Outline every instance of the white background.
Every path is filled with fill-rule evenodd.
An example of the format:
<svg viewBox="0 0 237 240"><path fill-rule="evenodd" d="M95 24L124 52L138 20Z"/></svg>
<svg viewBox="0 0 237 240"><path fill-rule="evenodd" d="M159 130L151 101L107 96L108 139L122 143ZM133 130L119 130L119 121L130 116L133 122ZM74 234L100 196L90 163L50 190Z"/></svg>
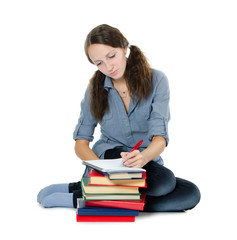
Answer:
<svg viewBox="0 0 237 240"><path fill-rule="evenodd" d="M116 239L144 238L150 236L161 239L194 239L215 238L236 239L235 221L236 211L236 120L237 41L236 26L237 18L235 1L201 1L157 1L153 0L139 1L112 1L108 0L72 1L49 0L33 1L15 1L8 0L0 2L0 122L1 195L0 202L1 234L6 239L24 238L29 239L75 239L79 238L102 239L106 236ZM170 144L162 155L165 161L165 166L169 168L179 177L185 178L197 184L202 194L201 203L194 209L185 213L157 213L141 214L134 223L75 223L75 210L58 208L54 209L42 209L35 200L39 190L49 184L79 181L84 168L74 152L74 142L72 134L80 112L80 103L89 80L96 68L86 60L83 47L87 33L93 28L103 22L119 28L131 44L139 46L148 58L151 66L164 72L169 80L171 92L171 119L169 127ZM98 138L99 134L97 129L94 137Z"/></svg>

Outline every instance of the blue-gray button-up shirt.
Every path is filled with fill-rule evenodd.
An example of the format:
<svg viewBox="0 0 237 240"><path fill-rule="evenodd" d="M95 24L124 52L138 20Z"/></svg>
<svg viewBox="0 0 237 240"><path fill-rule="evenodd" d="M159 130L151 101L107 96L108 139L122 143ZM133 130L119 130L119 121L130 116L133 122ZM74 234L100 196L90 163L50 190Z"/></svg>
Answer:
<svg viewBox="0 0 237 240"><path fill-rule="evenodd" d="M168 80L166 76L160 71L152 69L152 80L153 88L152 92L148 98L140 102L139 104L131 99L128 114L126 111L123 102L113 85L111 78L106 76L104 84L104 88L108 91L109 111L104 115L102 120L99 124L101 129L101 134L100 139L96 141L92 149L99 158L103 159L106 150L118 147L122 148L126 151L131 151L132 149L139 140L143 139L144 141L139 150L142 151L150 144L153 136L163 136L166 140L167 145L169 141L168 132L168 122L170 118L169 103L170 94ZM89 91L87 88L84 98L81 103L81 112L73 136L74 140L79 139L85 139L91 141L94 139L94 130L98 123L91 114L89 101ZM163 159L159 156L153 160L163 165Z"/></svg>

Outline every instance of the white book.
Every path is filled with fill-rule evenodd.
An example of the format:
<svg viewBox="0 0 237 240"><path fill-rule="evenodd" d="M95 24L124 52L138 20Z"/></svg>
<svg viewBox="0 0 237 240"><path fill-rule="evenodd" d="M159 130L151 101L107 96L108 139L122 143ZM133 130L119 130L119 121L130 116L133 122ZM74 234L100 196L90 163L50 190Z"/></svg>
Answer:
<svg viewBox="0 0 237 240"><path fill-rule="evenodd" d="M128 172L133 173L142 172L146 172L146 170L141 168L137 168L129 167L124 166L123 163L122 158L119 158L117 159L96 160L92 160L84 161L82 163L85 165L101 172L108 173Z"/></svg>

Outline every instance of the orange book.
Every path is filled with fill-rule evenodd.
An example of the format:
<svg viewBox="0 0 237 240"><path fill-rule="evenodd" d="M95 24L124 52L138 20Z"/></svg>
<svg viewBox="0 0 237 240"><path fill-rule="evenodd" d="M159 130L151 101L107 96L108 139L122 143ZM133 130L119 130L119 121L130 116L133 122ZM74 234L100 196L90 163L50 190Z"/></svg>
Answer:
<svg viewBox="0 0 237 240"><path fill-rule="evenodd" d="M111 179L102 173L99 172L93 169L91 169L88 175L90 178L89 185L98 185L111 186L115 186L134 187L140 187L144 188L147 187L145 178L126 179Z"/></svg>

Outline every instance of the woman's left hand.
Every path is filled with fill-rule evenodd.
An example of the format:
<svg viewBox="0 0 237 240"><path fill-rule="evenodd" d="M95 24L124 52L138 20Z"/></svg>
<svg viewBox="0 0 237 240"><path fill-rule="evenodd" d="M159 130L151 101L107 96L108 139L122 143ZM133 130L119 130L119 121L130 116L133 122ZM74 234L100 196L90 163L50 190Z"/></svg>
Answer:
<svg viewBox="0 0 237 240"><path fill-rule="evenodd" d="M121 152L121 158L122 156L124 166L128 167L141 168L145 165L146 165L146 162L144 157L140 151L139 150L135 150L132 152Z"/></svg>

